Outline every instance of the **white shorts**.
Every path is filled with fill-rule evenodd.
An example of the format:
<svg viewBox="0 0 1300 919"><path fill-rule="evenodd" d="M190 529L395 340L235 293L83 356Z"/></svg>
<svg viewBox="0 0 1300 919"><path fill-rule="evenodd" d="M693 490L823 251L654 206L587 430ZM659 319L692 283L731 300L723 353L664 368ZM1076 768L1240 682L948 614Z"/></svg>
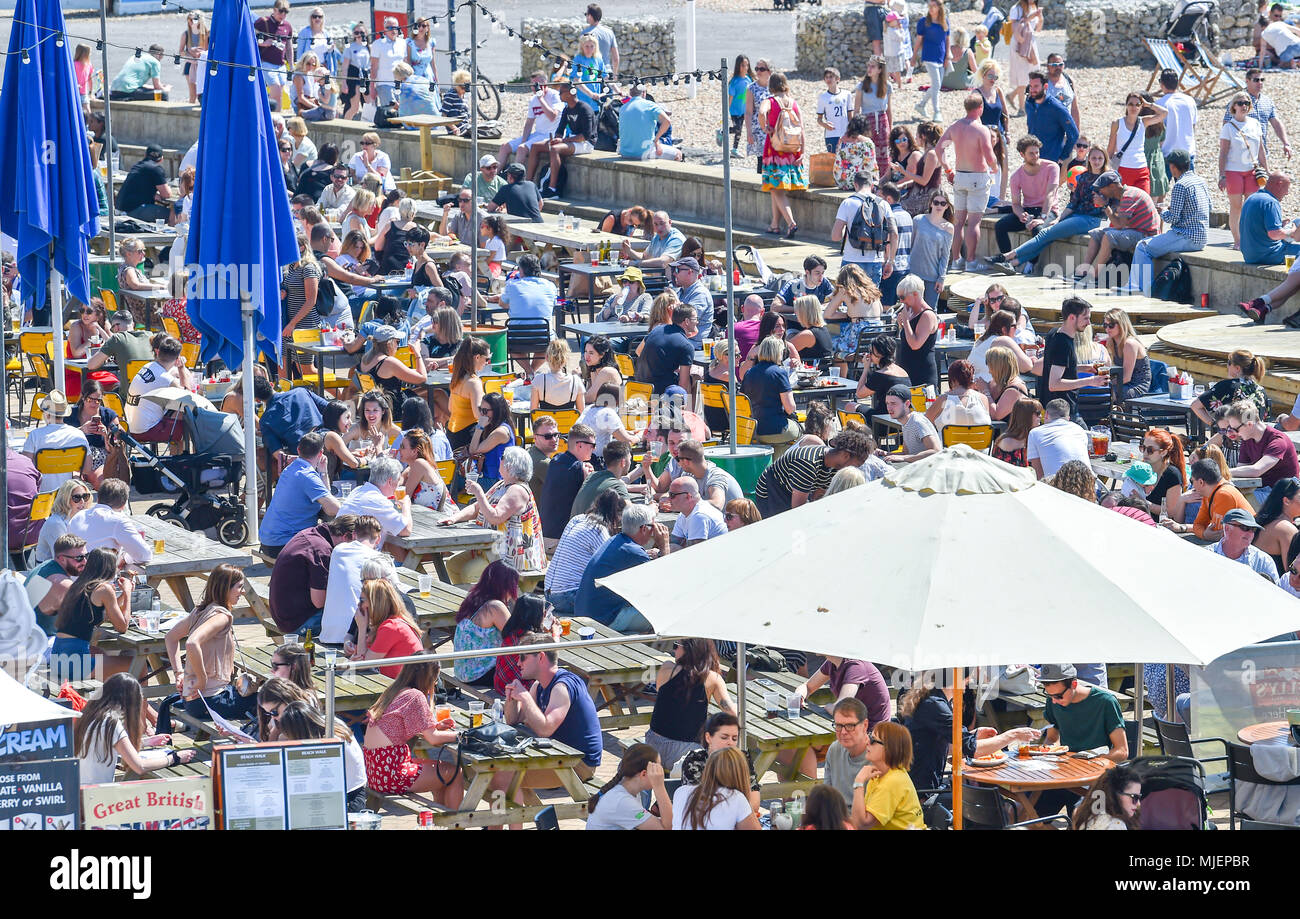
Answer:
<svg viewBox="0 0 1300 919"><path fill-rule="evenodd" d="M535 144L547 141L551 135L540 132L535 132L526 138L520 137L506 142L506 144L512 152L521 152L526 150Z"/></svg>
<svg viewBox="0 0 1300 919"><path fill-rule="evenodd" d="M653 145L642 158L642 160L649 160L660 159L676 161L682 159L682 154L680 150L673 146L665 144L661 144L661 152L656 156Z"/></svg>
<svg viewBox="0 0 1300 919"><path fill-rule="evenodd" d="M957 171L953 185L953 212L966 212L970 214L982 214L987 207L989 196L989 187L992 176L985 172L967 172Z"/></svg>
<svg viewBox="0 0 1300 919"><path fill-rule="evenodd" d="M570 141L570 143L574 149L574 155L580 155L590 153L594 150L592 143L590 141L574 142Z"/></svg>

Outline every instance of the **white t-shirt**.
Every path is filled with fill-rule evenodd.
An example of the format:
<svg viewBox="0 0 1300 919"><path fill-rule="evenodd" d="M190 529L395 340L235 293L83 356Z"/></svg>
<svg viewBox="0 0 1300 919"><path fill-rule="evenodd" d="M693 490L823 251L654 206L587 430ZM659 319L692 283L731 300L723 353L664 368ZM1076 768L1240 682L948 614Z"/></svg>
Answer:
<svg viewBox="0 0 1300 919"><path fill-rule="evenodd" d="M180 378L175 366L168 370L156 361L151 361L139 371L129 385L129 396L133 397L142 396L159 389L180 385ZM148 400L140 399L137 404L131 404L133 400L129 400L125 408L129 430L136 434L149 431L163 419L165 412L163 408Z"/></svg>
<svg viewBox="0 0 1300 919"><path fill-rule="evenodd" d="M1253 170L1260 157L1263 141L1262 128L1258 121L1248 116L1242 123L1233 119L1223 124L1220 134L1220 140L1229 140L1228 153L1225 163L1225 170L1239 172Z"/></svg>
<svg viewBox="0 0 1300 919"><path fill-rule="evenodd" d="M1146 168L1146 162L1144 150L1144 139L1145 127L1140 118L1131 132L1123 118L1116 120L1116 140L1115 151L1118 155L1122 149L1123 153L1120 164L1123 168L1136 169Z"/></svg>
<svg viewBox="0 0 1300 919"><path fill-rule="evenodd" d="M1028 435L1026 460L1039 459L1044 476L1054 475L1065 462L1078 459L1088 465L1087 444L1087 434L1080 426L1067 419L1058 419L1034 428Z"/></svg>
<svg viewBox="0 0 1300 919"><path fill-rule="evenodd" d="M610 441L615 431L623 427L619 414L607 405L587 405L577 422L591 427L596 432L596 445L593 451L594 455L601 456L605 447Z"/></svg>
<svg viewBox="0 0 1300 919"><path fill-rule="evenodd" d="M842 262L877 263L884 261L885 245L879 252L873 251L865 252L853 246L847 237L862 206L861 193L856 193L843 200L836 211L836 220L845 222L845 238ZM892 217L892 212L887 202L881 202L882 211Z"/></svg>
<svg viewBox="0 0 1300 919"><path fill-rule="evenodd" d="M378 519L385 535L394 536L399 535L406 525L395 503L384 495L377 487L368 482L350 493L348 497L341 503L338 513L343 514L370 515Z"/></svg>
<svg viewBox="0 0 1300 919"><path fill-rule="evenodd" d="M824 90L817 96L817 114L825 119L832 127L826 130L826 137L840 137L844 135L852 111L853 97L849 91L845 90L833 94L828 90Z"/></svg>
<svg viewBox="0 0 1300 919"><path fill-rule="evenodd" d="M547 89L542 92L546 102L556 113L554 116L548 116L535 94L529 99L528 116L534 118L533 129L534 134L554 135L559 122L560 114L564 107L557 90Z"/></svg>
<svg viewBox="0 0 1300 919"><path fill-rule="evenodd" d="M494 237L490 237L484 241L482 248L486 251L488 262L504 262L506 258L506 251L504 243L500 238Z"/></svg>
<svg viewBox="0 0 1300 919"><path fill-rule="evenodd" d="M1161 151L1166 154L1176 149L1183 149L1194 157L1196 150L1195 127L1198 115L1197 105L1194 99L1186 93L1177 91L1163 95L1157 103L1169 110L1164 123L1166 134Z"/></svg>
<svg viewBox="0 0 1300 919"><path fill-rule="evenodd" d="M683 822L689 803L699 785L683 785L673 794L673 829L735 830L738 824L746 819L753 811L747 795L737 790L728 788L722 790L723 799L708 814L702 827L684 826Z"/></svg>
<svg viewBox="0 0 1300 919"><path fill-rule="evenodd" d="M364 562L378 556L378 552L365 542L355 540L336 545L331 552L327 590L319 639L328 644L342 644L348 637L348 629L357 611L361 590L360 570ZM358 513L355 511L344 511L340 508L340 513Z"/></svg>
<svg viewBox="0 0 1300 919"><path fill-rule="evenodd" d="M80 785L109 784L114 781L115 771L119 756L115 748L120 741L128 739L127 731L119 720L114 718L100 723L99 727L86 738L86 748L91 755L80 757ZM102 752L102 733L105 729L113 732L113 748L110 756L107 760L98 758Z"/></svg>
<svg viewBox="0 0 1300 919"><path fill-rule="evenodd" d="M371 165L377 173L381 168L386 171L383 177L383 189L386 193L395 189L395 180L392 174L391 161L388 155L382 151L377 151ZM350 162L349 167L353 172L357 185L363 181L367 173L367 166L362 153L357 153Z"/></svg>
<svg viewBox="0 0 1300 919"><path fill-rule="evenodd" d="M393 78L393 67L396 62L405 60L407 44L405 38L398 38L392 41L386 37L374 42L372 46L371 59L372 79L381 82L391 82Z"/></svg>
<svg viewBox="0 0 1300 919"><path fill-rule="evenodd" d="M705 540L728 533L722 512L702 497L689 515L680 515L674 525L672 536L689 541L696 540Z"/></svg>
<svg viewBox="0 0 1300 919"><path fill-rule="evenodd" d="M57 422L44 424L32 430L25 440L22 450L35 456L39 449L61 449L80 446L89 447L87 437L79 428L69 425L60 418ZM40 479L39 493L54 492L65 482L73 478L74 473L44 473Z"/></svg>
<svg viewBox="0 0 1300 919"><path fill-rule="evenodd" d="M1285 22L1271 22L1262 30L1261 37L1262 41L1266 43L1279 55L1289 47L1294 44L1300 43L1295 34Z"/></svg>
<svg viewBox="0 0 1300 919"><path fill-rule="evenodd" d="M642 804L639 797L628 792L621 782L600 797L595 810L587 820L586 830L634 830L652 817Z"/></svg>

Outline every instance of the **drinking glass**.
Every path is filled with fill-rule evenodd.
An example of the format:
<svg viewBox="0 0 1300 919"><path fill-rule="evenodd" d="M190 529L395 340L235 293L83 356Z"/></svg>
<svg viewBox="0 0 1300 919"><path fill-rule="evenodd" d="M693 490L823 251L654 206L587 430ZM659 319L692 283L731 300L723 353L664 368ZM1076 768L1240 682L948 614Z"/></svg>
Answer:
<svg viewBox="0 0 1300 919"><path fill-rule="evenodd" d="M1137 438L1133 438L1129 440L1129 462L1138 461L1141 457L1141 440Z"/></svg>
<svg viewBox="0 0 1300 919"><path fill-rule="evenodd" d="M433 575L423 574L419 576L419 590L421 598L426 598L430 596L433 579Z"/></svg>
<svg viewBox="0 0 1300 919"><path fill-rule="evenodd" d="M471 724L471 728L479 728L483 723L485 706L483 702L475 700L469 703L469 709Z"/></svg>
<svg viewBox="0 0 1300 919"><path fill-rule="evenodd" d="M788 718L793 719L800 717L802 705L802 700L800 696L792 693L787 696L786 703L786 713Z"/></svg>
<svg viewBox="0 0 1300 919"><path fill-rule="evenodd" d="M155 538L153 546L154 555L159 555L164 553L166 548L165 541L163 538Z"/></svg>

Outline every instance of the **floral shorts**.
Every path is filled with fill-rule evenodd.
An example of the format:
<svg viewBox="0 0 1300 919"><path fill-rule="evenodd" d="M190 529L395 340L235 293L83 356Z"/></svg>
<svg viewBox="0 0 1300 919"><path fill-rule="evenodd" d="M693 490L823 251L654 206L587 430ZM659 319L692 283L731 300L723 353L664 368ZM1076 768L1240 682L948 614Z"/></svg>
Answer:
<svg viewBox="0 0 1300 919"><path fill-rule="evenodd" d="M842 321L840 325L840 331L833 339L832 344L835 352L841 354L852 354L857 350L860 339L863 335L879 332L883 327L883 323L877 319L855 319Z"/></svg>
<svg viewBox="0 0 1300 919"><path fill-rule="evenodd" d="M363 750L368 785L373 790L382 794L405 794L414 784L421 770L421 762L412 758L409 744L395 744L383 748Z"/></svg>

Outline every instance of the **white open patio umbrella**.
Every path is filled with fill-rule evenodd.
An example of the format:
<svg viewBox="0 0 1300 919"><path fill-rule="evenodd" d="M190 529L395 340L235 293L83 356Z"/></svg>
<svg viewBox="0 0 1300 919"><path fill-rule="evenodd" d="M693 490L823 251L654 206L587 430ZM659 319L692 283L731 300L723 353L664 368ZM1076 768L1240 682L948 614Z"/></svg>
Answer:
<svg viewBox="0 0 1300 919"><path fill-rule="evenodd" d="M960 445L896 471L885 479L820 500L598 582L624 597L653 623L658 633L739 641L874 661L913 671L1022 662L1145 661L1202 664L1244 645L1300 628L1300 603L1247 568L1182 540L1164 529L1148 527L1036 481L1032 474Z"/></svg>

